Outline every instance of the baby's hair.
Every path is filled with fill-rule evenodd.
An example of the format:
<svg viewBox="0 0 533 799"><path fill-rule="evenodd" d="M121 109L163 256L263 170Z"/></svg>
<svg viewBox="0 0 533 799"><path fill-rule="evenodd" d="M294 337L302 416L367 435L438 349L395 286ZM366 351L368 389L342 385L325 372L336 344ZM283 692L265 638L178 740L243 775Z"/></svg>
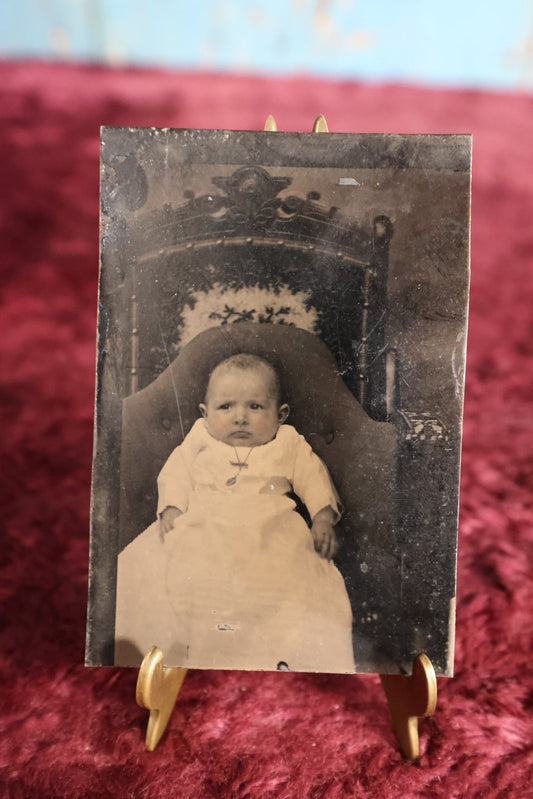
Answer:
<svg viewBox="0 0 533 799"><path fill-rule="evenodd" d="M231 356L217 364L210 373L206 390L206 399L210 381L215 372L222 371L228 371L232 369L249 370L255 370L267 368L272 378L271 386L269 392L269 396L274 398L279 406L281 402L282 393L280 376L276 368L270 361L257 355L243 352Z"/></svg>

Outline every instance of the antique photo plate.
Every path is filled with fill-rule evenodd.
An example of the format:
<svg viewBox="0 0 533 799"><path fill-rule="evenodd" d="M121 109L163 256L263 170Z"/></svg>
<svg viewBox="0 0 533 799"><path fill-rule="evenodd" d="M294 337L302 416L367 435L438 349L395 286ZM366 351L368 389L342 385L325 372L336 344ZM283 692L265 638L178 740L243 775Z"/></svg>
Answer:
<svg viewBox="0 0 533 799"><path fill-rule="evenodd" d="M124 128L101 129L101 245L97 379L86 663L90 665L139 665L151 645L160 646L167 666L337 672L409 672L415 655L424 652L439 675L452 675L458 496L469 274L471 137L466 135L319 134Z"/></svg>

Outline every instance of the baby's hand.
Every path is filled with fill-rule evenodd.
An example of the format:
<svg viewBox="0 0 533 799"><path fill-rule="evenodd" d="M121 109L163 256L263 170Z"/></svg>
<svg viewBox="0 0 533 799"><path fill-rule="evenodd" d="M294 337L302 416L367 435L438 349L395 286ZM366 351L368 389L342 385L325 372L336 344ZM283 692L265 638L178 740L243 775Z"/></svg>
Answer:
<svg viewBox="0 0 533 799"><path fill-rule="evenodd" d="M175 520L183 514L177 507L169 506L164 509L160 515L160 535L162 541L164 536L172 530Z"/></svg>
<svg viewBox="0 0 533 799"><path fill-rule="evenodd" d="M314 545L317 552L325 559L331 560L337 552L338 546L336 535L333 525L328 521L315 519L312 524L311 531L314 541Z"/></svg>
<svg viewBox="0 0 533 799"><path fill-rule="evenodd" d="M311 529L312 534L316 551L324 558L331 560L338 550L338 545L336 535L334 529L334 524L336 520L336 515L331 507L328 506L323 508L314 516Z"/></svg>

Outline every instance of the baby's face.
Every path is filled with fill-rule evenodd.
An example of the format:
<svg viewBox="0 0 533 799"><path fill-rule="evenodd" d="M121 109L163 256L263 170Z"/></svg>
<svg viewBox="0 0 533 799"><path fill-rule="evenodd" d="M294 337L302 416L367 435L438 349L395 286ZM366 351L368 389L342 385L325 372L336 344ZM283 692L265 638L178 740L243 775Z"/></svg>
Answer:
<svg viewBox="0 0 533 799"><path fill-rule="evenodd" d="M251 447L265 444L274 438L280 425L285 421L289 410L287 405L278 406L277 398L273 389L273 378L268 367L255 369L232 369L215 371L210 379L205 404L199 405L205 418L208 431L214 438L232 446Z"/></svg>

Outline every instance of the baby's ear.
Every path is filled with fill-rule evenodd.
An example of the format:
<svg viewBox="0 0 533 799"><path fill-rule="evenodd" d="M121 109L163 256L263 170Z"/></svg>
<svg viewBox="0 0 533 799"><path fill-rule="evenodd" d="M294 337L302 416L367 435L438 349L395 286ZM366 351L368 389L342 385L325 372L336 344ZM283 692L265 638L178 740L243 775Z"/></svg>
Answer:
<svg viewBox="0 0 533 799"><path fill-rule="evenodd" d="M289 405L285 403L280 406L278 412L278 419L280 424L282 424L287 420L290 410L290 409Z"/></svg>
<svg viewBox="0 0 533 799"><path fill-rule="evenodd" d="M200 403L199 406L200 411L203 417L206 418L207 416L207 408L205 404L204 403Z"/></svg>

